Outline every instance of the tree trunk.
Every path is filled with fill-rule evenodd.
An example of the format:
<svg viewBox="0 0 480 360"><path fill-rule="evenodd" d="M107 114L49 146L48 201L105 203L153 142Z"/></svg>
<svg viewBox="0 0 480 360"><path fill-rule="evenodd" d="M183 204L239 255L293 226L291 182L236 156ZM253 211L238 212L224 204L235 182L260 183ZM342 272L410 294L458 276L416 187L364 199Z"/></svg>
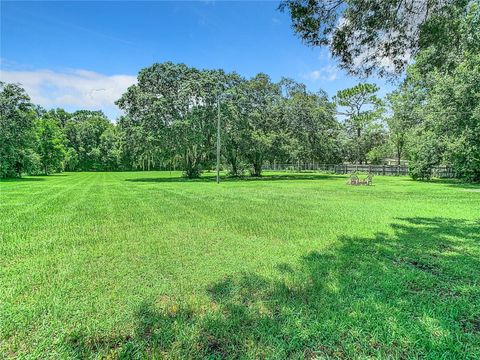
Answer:
<svg viewBox="0 0 480 360"><path fill-rule="evenodd" d="M401 145L398 145L397 148L397 165L401 165L401 157L402 149Z"/></svg>
<svg viewBox="0 0 480 360"><path fill-rule="evenodd" d="M238 159L237 155L236 155L235 151L231 151L228 156L228 161L231 167L231 174L229 175L235 176L239 176Z"/></svg>
<svg viewBox="0 0 480 360"><path fill-rule="evenodd" d="M190 179L195 178L199 178L200 176L200 170L198 164L199 162L196 156L196 152L194 151L191 152L187 151L186 156L185 168L184 172L184 176Z"/></svg>
<svg viewBox="0 0 480 360"><path fill-rule="evenodd" d="M260 163L254 163L253 166L253 170L251 175L254 177L259 177L261 176L262 168L262 164Z"/></svg>
<svg viewBox="0 0 480 360"><path fill-rule="evenodd" d="M237 176L239 175L238 170L237 162L238 161L235 160L231 161L232 170L232 174L233 176Z"/></svg>

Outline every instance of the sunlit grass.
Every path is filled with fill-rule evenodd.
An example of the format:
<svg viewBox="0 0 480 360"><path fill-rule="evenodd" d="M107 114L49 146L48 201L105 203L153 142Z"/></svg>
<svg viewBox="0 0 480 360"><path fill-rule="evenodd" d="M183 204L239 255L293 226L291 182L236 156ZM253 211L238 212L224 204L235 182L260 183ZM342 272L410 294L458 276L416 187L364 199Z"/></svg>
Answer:
<svg viewBox="0 0 480 360"><path fill-rule="evenodd" d="M421 183L402 177L374 177L374 187L346 186L346 177L316 174L269 173L262 179L228 180L216 185L212 173L197 181L182 180L179 173L159 172L128 172L124 173L69 173L53 176L0 181L0 285L0 353L9 358L92 358L105 356L131 358L245 357L250 358L447 358L472 359L480 353L480 192L478 187L446 182Z"/></svg>

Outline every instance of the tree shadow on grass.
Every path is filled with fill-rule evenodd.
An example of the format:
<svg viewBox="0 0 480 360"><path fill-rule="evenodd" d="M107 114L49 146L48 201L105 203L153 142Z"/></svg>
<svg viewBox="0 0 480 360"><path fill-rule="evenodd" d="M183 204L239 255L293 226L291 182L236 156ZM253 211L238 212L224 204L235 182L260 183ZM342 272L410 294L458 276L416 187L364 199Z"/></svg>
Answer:
<svg viewBox="0 0 480 360"><path fill-rule="evenodd" d="M9 183L24 182L28 182L43 181L46 179L43 177L31 177L27 178L21 177L23 178L0 178L0 183Z"/></svg>
<svg viewBox="0 0 480 360"><path fill-rule="evenodd" d="M447 187L452 187L464 189L469 190L480 190L480 183L470 183L463 181L459 179L451 178L435 178L428 180L414 180L410 178L406 179L402 179L405 181L422 183L435 184L441 184L449 186Z"/></svg>
<svg viewBox="0 0 480 360"><path fill-rule="evenodd" d="M253 273L234 274L210 285L207 290L206 301L191 303L163 295L141 304L137 313L136 331L126 336L103 339L79 337L69 343L72 353L80 356L113 353L120 358L166 357L181 358L346 358L450 358L473 359L480 351L480 221L439 218L405 218L396 220L392 227L392 234L379 233L372 237L342 236L335 246L325 251L314 251L304 256L295 264L278 264L276 274L269 277Z"/></svg>
<svg viewBox="0 0 480 360"><path fill-rule="evenodd" d="M31 182L41 181L45 181L46 179L51 178L62 177L69 176L68 174L60 173L54 173L56 174L43 175L45 174L37 175L33 176L33 175L27 177L23 177L17 178L19 177L13 178L0 178L0 183Z"/></svg>
<svg viewBox="0 0 480 360"><path fill-rule="evenodd" d="M223 176L220 178L220 182L240 182L263 181L272 181L281 180L285 181L290 180L322 180L339 178L337 179L343 179L346 177L339 175L306 173L304 174L284 174L276 175L270 174L259 177L231 177ZM216 177L212 176L206 176L196 179L189 179L181 177L173 177L139 178L127 179L124 181L135 182L140 182L167 183L172 182L177 183L184 182L189 183L204 182L208 182L212 183L216 181Z"/></svg>

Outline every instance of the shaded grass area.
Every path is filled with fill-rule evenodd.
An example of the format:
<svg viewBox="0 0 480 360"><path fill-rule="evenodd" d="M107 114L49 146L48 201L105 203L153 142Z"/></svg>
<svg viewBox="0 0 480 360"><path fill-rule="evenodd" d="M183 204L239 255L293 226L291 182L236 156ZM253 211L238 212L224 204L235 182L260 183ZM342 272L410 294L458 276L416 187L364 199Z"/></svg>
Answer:
<svg viewBox="0 0 480 360"><path fill-rule="evenodd" d="M286 173L266 172L266 175L259 177L243 176L233 177L222 174L220 178L220 182L236 182L255 181L296 180L320 180L346 178L341 175L325 174L308 172L300 173ZM189 179L182 177L171 177L173 176L165 177L151 177L126 179L126 181L137 182L187 182L191 183L200 182L216 182L216 175L212 173L205 173L202 177L195 179Z"/></svg>
<svg viewBox="0 0 480 360"><path fill-rule="evenodd" d="M367 356L419 357L427 355L433 359L448 356L463 358L477 354L480 331L479 295L480 261L478 257L463 250L471 246L478 246L480 241L480 224L436 218L403 218L395 226L395 236L389 237L379 232L374 238L342 237L337 248L322 252L312 252L302 257L295 267L282 263L277 265L279 277L272 279L252 273L245 273L229 276L207 287L210 302L207 308L191 305L180 300L166 296L141 304L137 312L137 327L134 334L119 338L83 337L77 334L69 341L73 355L84 356L99 348L116 350L120 347L122 356L144 355L151 352L160 354L174 352L186 357L196 356L233 357L247 354L252 357L301 358L314 358L320 356L339 358L352 358L360 355ZM459 243L450 240L451 236L463 238Z"/></svg>
<svg viewBox="0 0 480 360"><path fill-rule="evenodd" d="M375 186L358 188L345 185L346 177L311 174L272 174L276 181L232 181L217 185L209 182L143 181L147 179L171 178L168 173L97 173L71 174L67 177L47 177L44 182L0 183L1 208L2 252L1 352L12 358L279 358L443 358L474 359L480 351L480 195L444 183L417 183L404 178L375 177Z"/></svg>

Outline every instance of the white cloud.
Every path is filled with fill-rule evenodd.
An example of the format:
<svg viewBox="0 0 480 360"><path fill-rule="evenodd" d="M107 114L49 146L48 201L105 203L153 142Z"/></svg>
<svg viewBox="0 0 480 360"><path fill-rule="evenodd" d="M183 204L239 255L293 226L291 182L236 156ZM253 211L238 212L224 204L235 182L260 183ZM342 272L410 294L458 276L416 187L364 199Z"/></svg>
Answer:
<svg viewBox="0 0 480 360"><path fill-rule="evenodd" d="M110 76L82 69L76 69L62 72L47 70L30 70L26 71L4 70L0 70L0 79L5 82L11 82L20 83L27 92L31 98L33 103L40 105L46 108L62 107L70 110L79 109L103 110L108 116L113 117L117 116L120 112L114 103L125 91L128 87L136 82L136 77L129 75L112 75Z"/></svg>
<svg viewBox="0 0 480 360"><path fill-rule="evenodd" d="M336 67L332 65L327 65L318 70L315 70L303 75L303 78L308 80L315 81L319 80L328 81L333 81L337 79L338 71L337 67Z"/></svg>

